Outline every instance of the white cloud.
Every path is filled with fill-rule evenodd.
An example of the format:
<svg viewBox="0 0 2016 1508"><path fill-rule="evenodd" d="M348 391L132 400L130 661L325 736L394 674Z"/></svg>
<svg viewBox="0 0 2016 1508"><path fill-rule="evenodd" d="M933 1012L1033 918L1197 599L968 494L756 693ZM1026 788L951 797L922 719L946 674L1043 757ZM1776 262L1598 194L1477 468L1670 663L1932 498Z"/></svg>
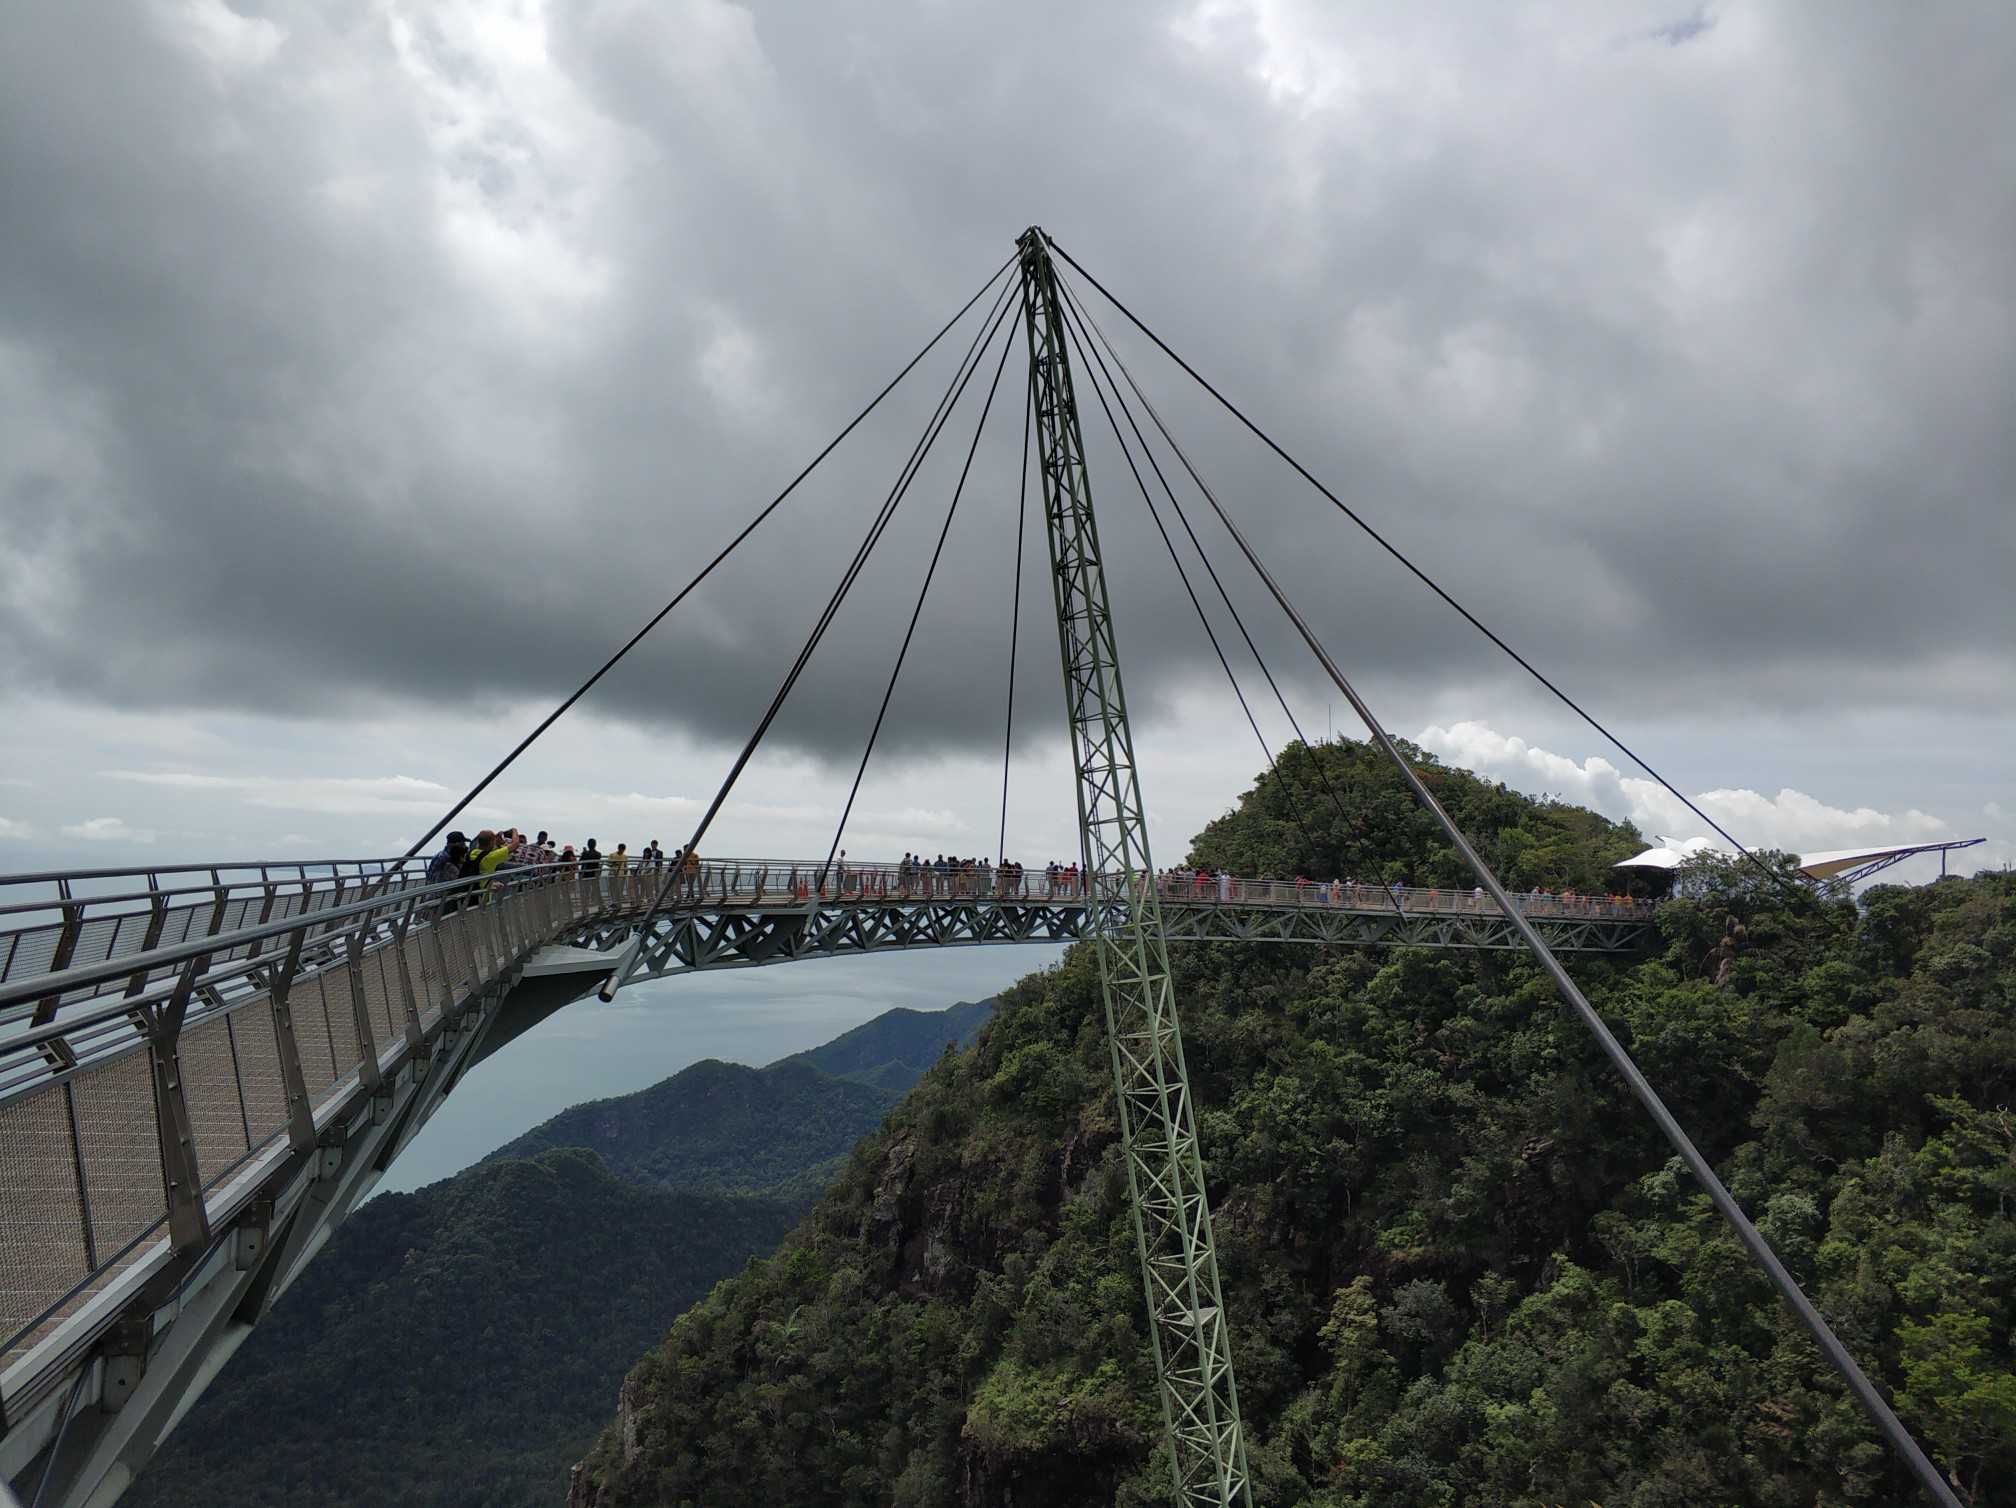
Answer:
<svg viewBox="0 0 2016 1508"><path fill-rule="evenodd" d="M1424 728L1415 741L1444 759L1521 790L1553 795L1636 824L1647 837L1664 836L1683 843L1702 826L1699 819L1661 785L1647 778L1627 776L1600 755L1578 762L1473 720ZM1897 813L1833 806L1788 786L1772 797L1751 789L1715 789L1693 795L1693 803L1744 845L1810 853L1878 844L1938 841L1959 836L1948 822L1914 808Z"/></svg>
<svg viewBox="0 0 2016 1508"><path fill-rule="evenodd" d="M344 778L312 777L228 776L183 772L148 772L109 770L99 772L104 778L173 788L240 793L248 806L342 814L401 812L437 813L452 794L444 785L408 776Z"/></svg>
<svg viewBox="0 0 2016 1508"><path fill-rule="evenodd" d="M26 839L34 835L34 830L31 825L0 816L0 838Z"/></svg>
<svg viewBox="0 0 2016 1508"><path fill-rule="evenodd" d="M158 3L154 9L166 33L178 44L202 59L212 72L213 81L221 84L230 78L258 70L271 62L286 39L283 30L271 20L238 15L219 0L183 0L179 3Z"/></svg>
<svg viewBox="0 0 2016 1508"><path fill-rule="evenodd" d="M633 791L619 797L609 798L611 804L621 809L652 813L696 813L701 810L701 803L694 798L679 796L655 796ZM568 793L577 797L582 793Z"/></svg>
<svg viewBox="0 0 2016 1508"><path fill-rule="evenodd" d="M861 811L856 815L863 824L901 831L926 831L950 834L967 831L967 824L961 820L955 812L948 809L932 810L912 806L893 811Z"/></svg>
<svg viewBox="0 0 2016 1508"><path fill-rule="evenodd" d="M107 816L88 819L81 824L65 825L60 830L65 836L90 841L153 843L158 835L154 830L130 827L121 818Z"/></svg>

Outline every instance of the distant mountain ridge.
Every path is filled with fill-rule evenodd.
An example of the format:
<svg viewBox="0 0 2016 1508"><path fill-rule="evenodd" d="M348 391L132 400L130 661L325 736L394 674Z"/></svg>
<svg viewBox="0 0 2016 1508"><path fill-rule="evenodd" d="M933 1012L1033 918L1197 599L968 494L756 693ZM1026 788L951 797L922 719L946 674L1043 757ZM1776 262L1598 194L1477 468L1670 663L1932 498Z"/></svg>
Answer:
<svg viewBox="0 0 2016 1508"><path fill-rule="evenodd" d="M380 1195L352 1216L200 1400L122 1501L138 1508L326 1508L357 1503L394 1508L530 1508L562 1501L569 1466L590 1444L626 1369L716 1282L775 1248L851 1152L949 1043L971 1042L991 1001L931 1013L898 1008L826 1044L761 1068L706 1060L638 1093L571 1107L457 1175L410 1194Z"/></svg>
<svg viewBox="0 0 2016 1508"><path fill-rule="evenodd" d="M959 1003L937 1013L896 1007L831 1041L759 1069L707 1059L645 1090L571 1107L493 1152L485 1161L530 1157L550 1148L574 1146L594 1149L616 1176L637 1186L762 1194L810 1206L856 1142L879 1126L883 1117L948 1047L969 1045L992 1010L992 1000Z"/></svg>
<svg viewBox="0 0 2016 1508"><path fill-rule="evenodd" d="M902 1095L873 1083L833 1077L806 1061L787 1059L762 1070L715 1060L702 1061L643 1091L571 1107L491 1154L486 1162L530 1157L557 1147L586 1147L598 1153L616 1177L638 1187L763 1194L802 1204L817 1196L827 1180L817 1175L843 1157L861 1137L874 1130Z"/></svg>
<svg viewBox="0 0 2016 1508"><path fill-rule="evenodd" d="M898 1006L822 1045L781 1061L805 1061L835 1077L857 1079L901 1092L910 1089L950 1046L962 1049L970 1045L993 1012L996 996L979 1001L958 1003L939 1012L922 1012Z"/></svg>

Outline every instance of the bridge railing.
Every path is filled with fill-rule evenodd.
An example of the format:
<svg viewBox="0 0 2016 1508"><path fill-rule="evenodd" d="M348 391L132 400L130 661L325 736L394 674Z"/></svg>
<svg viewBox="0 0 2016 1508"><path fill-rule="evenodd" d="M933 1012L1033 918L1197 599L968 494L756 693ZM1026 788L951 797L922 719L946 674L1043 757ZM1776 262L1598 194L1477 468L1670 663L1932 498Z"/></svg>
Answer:
<svg viewBox="0 0 2016 1508"><path fill-rule="evenodd" d="M441 1024L574 922L609 909L601 884L541 868L503 873L481 882L371 886L369 869L345 876L351 900L315 904L316 889L291 891L310 900L310 912L105 957L0 984L0 1354L11 1363L36 1335L135 1264L197 1239L230 1214L249 1165L315 1148L331 1113L378 1087Z"/></svg>
<svg viewBox="0 0 2016 1508"><path fill-rule="evenodd" d="M162 866L0 876L0 984L109 960L340 906L383 884L395 859L259 861L225 865ZM423 883L424 865L407 865L399 883L410 887Z"/></svg>
<svg viewBox="0 0 2016 1508"><path fill-rule="evenodd" d="M750 904L765 905L814 900L964 899L1041 901L1085 899L1091 892L1084 874L1061 872L1054 877L1039 869L1015 873L996 866L938 870L929 865L855 864L820 860L731 859L706 860L698 876L681 880L670 895L673 903ZM1396 907L1408 914L1500 915L1498 906L1483 890L1223 876L1170 870L1155 880L1161 898L1187 904L1384 910ZM1522 914L1554 918L1642 919L1651 916L1654 903L1633 897L1536 891L1512 896ZM612 905L647 904L671 870L631 867L625 875L604 875Z"/></svg>
<svg viewBox="0 0 2016 1508"><path fill-rule="evenodd" d="M217 960L229 953L221 939L274 924L339 912L369 896L424 888L424 866L388 858L113 869L0 877L0 987L121 960L162 959L176 947L210 939ZM672 901L767 905L814 899L947 899L1067 900L1087 895L1084 877L1032 869L1020 874L995 866L939 870L929 866L728 857L706 860L699 876L675 878ZM1384 887L1353 882L1228 878L1170 870L1157 880L1163 898L1197 904L1336 907L1365 910L1397 906L1408 913L1495 914L1495 905L1481 893L1420 887ZM670 872L666 862L650 867L631 855L621 869L605 858L595 879L609 904L628 909L648 904ZM1620 897L1534 894L1515 898L1524 912L1545 916L1635 917L1649 913L1649 903ZM46 1020L81 997L49 991L0 1007L0 1025L28 1016ZM536 866L531 872L581 879L579 864ZM136 988L136 974L113 971L119 991Z"/></svg>

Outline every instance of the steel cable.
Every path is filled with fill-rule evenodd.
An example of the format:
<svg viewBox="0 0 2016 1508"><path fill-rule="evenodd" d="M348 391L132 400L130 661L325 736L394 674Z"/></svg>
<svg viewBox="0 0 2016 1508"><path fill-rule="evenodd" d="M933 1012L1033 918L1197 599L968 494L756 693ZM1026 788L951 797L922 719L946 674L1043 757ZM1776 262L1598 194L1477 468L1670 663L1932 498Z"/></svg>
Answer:
<svg viewBox="0 0 2016 1508"><path fill-rule="evenodd" d="M1279 766L1271 746L1260 727L1236 675L1205 612L1183 564L1118 424L1101 381L1101 368L1086 359L1088 353L1080 332L1067 322L1065 327L1067 336L1084 363L1086 380L1098 401L1112 433L1191 605L1263 754L1269 769L1279 775ZM1303 820L1300 811L1291 804L1289 815L1313 853L1319 845ZM1116 389L1113 398L1120 400L1121 396Z"/></svg>
<svg viewBox="0 0 2016 1508"><path fill-rule="evenodd" d="M676 608L775 512L811 474L883 401L1012 267L1017 259L1011 256L867 405L753 519L613 655L530 732L500 762L448 810L386 873L387 882L449 826L464 810Z"/></svg>
<svg viewBox="0 0 2016 1508"><path fill-rule="evenodd" d="M1073 345L1090 358L1087 375L1104 408L1106 400L1099 381L1103 376L1176 516L1247 648L1298 739L1307 750L1308 742L1284 695L1194 529L1118 385L1113 379L1096 344L1082 333L1090 319L1060 277L1061 300L1068 318L1080 327L1072 332ZM1253 714L1207 621L1204 627L1271 768L1280 779L1286 779ZM1167 532L1129 454L1128 463L1161 536L1201 622L1205 615ZM1350 828L1351 817L1321 761L1313 758L1309 760L1345 827ZM1293 817L1313 852L1319 847L1297 812ZM1405 914L1398 900L1382 887L1404 922ZM1124 455L1128 450L1115 425L1115 435ZM1107 414L1109 425L1113 424L1110 409Z"/></svg>
<svg viewBox="0 0 2016 1508"><path fill-rule="evenodd" d="M820 875L822 888L839 846L910 649L972 467L1013 342L1012 335L1003 341L1002 351L965 460L885 690Z"/></svg>
<svg viewBox="0 0 2016 1508"><path fill-rule="evenodd" d="M1250 432L1434 594L1550 692L1558 700L1757 867L1784 887L1790 884L1789 878L1738 841L1623 741L1453 597L1308 470L1174 350L1062 247L1046 237L1046 243L1110 304Z"/></svg>
<svg viewBox="0 0 2016 1508"><path fill-rule="evenodd" d="M938 407L820 617L686 845L680 852L692 856L774 721L881 538L979 365L978 358L1012 310L1013 283L1005 287L980 334L976 336ZM662 884L650 907L635 927L636 946L624 953L598 993L604 1001L612 999L633 970L644 938L682 877L676 868Z"/></svg>

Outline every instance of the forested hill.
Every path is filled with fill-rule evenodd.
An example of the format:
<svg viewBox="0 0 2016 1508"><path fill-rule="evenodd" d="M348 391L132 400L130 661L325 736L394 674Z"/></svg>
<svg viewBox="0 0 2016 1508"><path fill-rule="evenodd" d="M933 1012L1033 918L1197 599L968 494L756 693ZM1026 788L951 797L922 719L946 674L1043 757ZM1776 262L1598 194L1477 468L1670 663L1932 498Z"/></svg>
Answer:
<svg viewBox="0 0 2016 1508"><path fill-rule="evenodd" d="M1913 1490L1534 967L1511 954L1222 945L1184 946L1175 960L1257 1491L1265 1505L1898 1504ZM1093 960L1082 948L1005 994L973 1051L934 1066L775 1257L713 1290L629 1376L614 1423L576 1474L573 1508L684 1504L1159 1505L1168 1492ZM2016 1501L2016 1135L2009 1112L2016 1066L2016 877L1988 875L1842 900L1736 881L1661 909L1662 942L1643 959L1572 961L1588 992L1906 1418L1976 1502ZM1327 746L1267 780L1197 841L1198 857L1243 869L1438 879L1439 844L1403 811L1383 821L1386 791L1358 748ZM1614 885L1571 835L1604 854L1635 835L1440 769L1432 773L1515 884L1600 890ZM1347 810L1327 841L1283 814L1322 761Z"/></svg>
<svg viewBox="0 0 2016 1508"><path fill-rule="evenodd" d="M1188 862L1241 875L1341 879L1470 890L1476 878L1379 749L1368 743L1340 740L1314 746L1291 743L1233 811L1207 826L1194 842ZM1588 894L1664 892L1665 876L1612 867L1647 846L1635 827L1561 801L1538 801L1439 761L1404 740L1398 741L1424 782L1511 891L1544 888Z"/></svg>
<svg viewBox="0 0 2016 1508"><path fill-rule="evenodd" d="M992 1001L959 1003L935 1013L895 1007L826 1043L759 1069L710 1059L645 1090L570 1107L490 1155L492 1160L529 1157L552 1147L579 1146L595 1149L619 1178L639 1186L756 1193L809 1205L826 1187L847 1153L948 1048L969 1044L992 1009Z"/></svg>

